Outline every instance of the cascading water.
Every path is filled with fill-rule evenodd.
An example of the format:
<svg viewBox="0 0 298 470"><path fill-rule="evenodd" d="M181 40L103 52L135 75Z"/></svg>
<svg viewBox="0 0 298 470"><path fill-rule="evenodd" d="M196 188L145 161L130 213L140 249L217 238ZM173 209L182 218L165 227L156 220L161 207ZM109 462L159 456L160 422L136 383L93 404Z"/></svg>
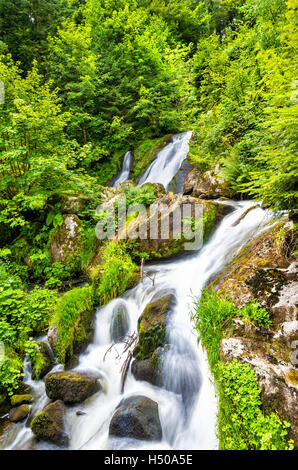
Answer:
<svg viewBox="0 0 298 470"><path fill-rule="evenodd" d="M153 183L162 183L166 190L167 190L173 178L181 167L182 162L186 159L189 149L189 141L192 135L191 130L180 134L174 135L169 144L164 147L160 152L158 152L154 160L142 176L139 182L139 185L150 182Z"/></svg>
<svg viewBox="0 0 298 470"><path fill-rule="evenodd" d="M270 224L270 213L257 206L246 214L238 224L234 223L253 205L248 200L244 202L226 202L234 207L234 211L224 218L208 243L199 251L177 260L158 264L145 268L155 273L154 287L151 280L147 277L136 287L97 311L94 341L81 356L76 370L97 374L104 385L103 392L97 393L81 404L67 409L66 422L66 430L71 437L70 449L217 449L215 430L217 405L206 359L205 354L197 342L197 336L193 331L190 317L193 296L199 296L203 288L214 275L224 269L226 265L239 251L243 245L263 231ZM111 321L114 308L120 303L126 307L129 319L129 333L136 331L138 318L147 304L160 292L175 291L177 302L168 325L168 332L170 348L165 356L163 370L165 388L159 388L148 383L136 380L129 371L123 394L121 394L121 368L124 358L119 357L123 348L120 344L106 353L111 345ZM158 403L163 435L162 441L149 443L125 438L117 439L108 437L109 424L116 407L123 398L132 395L145 395ZM18 449L28 445L32 436L30 428L18 423L3 441L2 446L7 449ZM35 397L34 413L42 409L46 402L43 382L32 382L26 365L26 381L32 386ZM37 449L56 448L44 442L34 444ZM77 415L78 409L86 414Z"/></svg>
<svg viewBox="0 0 298 470"><path fill-rule="evenodd" d="M122 169L119 175L117 176L113 185L114 188L118 187L118 186L129 178L131 168L133 157L133 155L131 151L129 151L125 154L123 162Z"/></svg>

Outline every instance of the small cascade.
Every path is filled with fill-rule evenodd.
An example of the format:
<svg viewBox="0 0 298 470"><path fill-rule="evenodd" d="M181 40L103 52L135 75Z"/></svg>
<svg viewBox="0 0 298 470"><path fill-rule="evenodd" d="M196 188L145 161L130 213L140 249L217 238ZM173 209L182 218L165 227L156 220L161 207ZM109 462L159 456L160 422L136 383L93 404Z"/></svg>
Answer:
<svg viewBox="0 0 298 470"><path fill-rule="evenodd" d="M131 167L133 159L133 155L131 151L128 151L125 155L123 160L122 169L120 173L117 176L112 186L113 187L115 188L128 179L130 174Z"/></svg>
<svg viewBox="0 0 298 470"><path fill-rule="evenodd" d="M139 185L150 182L153 183L161 183L167 191L171 182L179 170L183 161L186 159L189 149L189 142L193 132L189 131L180 134L174 135L171 140L170 143L157 153L156 157L140 179Z"/></svg>

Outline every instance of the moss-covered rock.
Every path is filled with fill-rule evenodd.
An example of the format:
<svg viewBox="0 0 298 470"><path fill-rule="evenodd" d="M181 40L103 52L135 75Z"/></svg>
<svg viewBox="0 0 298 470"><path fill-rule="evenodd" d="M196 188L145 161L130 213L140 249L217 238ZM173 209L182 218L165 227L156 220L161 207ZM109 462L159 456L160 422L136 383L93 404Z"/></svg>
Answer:
<svg viewBox="0 0 298 470"><path fill-rule="evenodd" d="M0 393L0 416L5 414L8 413L11 407L11 405L9 397L4 393Z"/></svg>
<svg viewBox="0 0 298 470"><path fill-rule="evenodd" d="M160 197L143 213L133 219L128 221L127 226L118 233L117 238L120 239L128 238L127 247L131 250L132 256L138 256L144 252L150 260L157 259L168 258L188 250L200 248L202 242L207 240L212 232L223 217L233 210L231 206L226 205L211 201L204 201L188 196L175 195L170 193ZM189 210L188 218L183 214L186 205ZM182 225L179 217L184 221ZM142 232L142 236L138 235Z"/></svg>
<svg viewBox="0 0 298 470"><path fill-rule="evenodd" d="M219 174L219 166L217 165L213 170L203 173L197 168L193 168L189 173L185 181L183 189L183 194L187 194L204 199L217 199L221 197L230 199L235 198L237 194L232 190L228 182L223 179Z"/></svg>
<svg viewBox="0 0 298 470"><path fill-rule="evenodd" d="M88 205L92 202L92 198L84 196L85 195L72 195L68 194L70 195L63 195L61 198L61 212L64 214L77 214L81 212L88 207Z"/></svg>
<svg viewBox="0 0 298 470"><path fill-rule="evenodd" d="M134 357L138 360L142 361L151 358L154 352L157 348L165 346L166 342L166 324L168 316L171 314L175 304L175 298L173 294L170 294L158 299L147 305L140 318L138 325L139 341L134 351Z"/></svg>
<svg viewBox="0 0 298 470"><path fill-rule="evenodd" d="M141 360L134 360L131 367L131 371L136 379L142 381L146 381L156 386L162 386L163 382L162 377L162 359L164 351L164 348L159 347L154 351L152 355L149 359Z"/></svg>
<svg viewBox="0 0 298 470"><path fill-rule="evenodd" d="M113 310L110 327L110 332L111 340L115 342L119 341L122 338L126 335L129 329L129 318L127 310L125 304L120 302L121 303L116 304Z"/></svg>
<svg viewBox="0 0 298 470"><path fill-rule="evenodd" d="M69 444L69 440L67 435L64 429L64 419L65 409L64 405L62 401L58 400L46 406L33 420L31 424L31 429L35 436L39 439L51 442L59 446L65 447Z"/></svg>
<svg viewBox="0 0 298 470"><path fill-rule="evenodd" d="M70 404L81 403L92 395L101 390L100 382L95 378L83 374L79 374L72 372L57 372L48 374L45 380L45 386L47 395L50 399L57 400L61 400L65 403Z"/></svg>
<svg viewBox="0 0 298 470"><path fill-rule="evenodd" d="M47 344L43 342L38 342L38 348L36 356L31 360L32 376L33 380L39 380L43 378L53 367L54 363L52 357L51 352Z"/></svg>
<svg viewBox="0 0 298 470"><path fill-rule="evenodd" d="M81 224L80 220L77 215L73 214L64 216L62 224L52 236L50 243L50 249L53 262L59 262L65 264L72 265L76 265L79 255L82 249L83 244L83 240L81 232Z"/></svg>
<svg viewBox="0 0 298 470"><path fill-rule="evenodd" d="M24 395L13 395L11 398L11 405L14 407L24 404L28 404L32 403L33 399L32 395L30 394L26 394Z"/></svg>
<svg viewBox="0 0 298 470"><path fill-rule="evenodd" d="M22 405L12 408L9 412L9 420L12 422L16 423L23 420L28 416L30 409L29 405L27 404L22 404Z"/></svg>

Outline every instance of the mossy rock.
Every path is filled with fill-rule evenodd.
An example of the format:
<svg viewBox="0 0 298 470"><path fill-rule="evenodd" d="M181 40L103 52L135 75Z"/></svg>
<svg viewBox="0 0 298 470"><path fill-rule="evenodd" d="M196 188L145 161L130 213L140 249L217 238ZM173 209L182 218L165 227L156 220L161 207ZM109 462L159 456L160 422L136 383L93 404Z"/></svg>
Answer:
<svg viewBox="0 0 298 470"><path fill-rule="evenodd" d="M63 223L52 236L50 242L50 250L53 262L58 262L69 265L71 269L75 270L79 260L80 254L83 248L83 240L81 232L82 229L80 220L77 215L73 214L63 216Z"/></svg>
<svg viewBox="0 0 298 470"><path fill-rule="evenodd" d="M22 404L22 405L12 408L9 413L9 420L12 422L16 423L25 419L29 414L30 408L28 404Z"/></svg>
<svg viewBox="0 0 298 470"><path fill-rule="evenodd" d="M11 407L11 405L9 397L4 393L0 393L0 416L5 414L8 413Z"/></svg>
<svg viewBox="0 0 298 470"><path fill-rule="evenodd" d="M31 429L34 435L39 439L54 443L58 446L62 446L64 447L68 446L69 440L67 435L64 429L64 420L65 408L63 402L58 400L46 406L33 420L31 424Z"/></svg>
<svg viewBox="0 0 298 470"><path fill-rule="evenodd" d="M157 348L162 347L166 344L166 322L168 317L172 311L175 304L175 298L173 294L170 294L158 299L147 305L140 318L138 324L139 341L134 351L134 357L138 360L142 361L151 358L154 352Z"/></svg>
<svg viewBox="0 0 298 470"><path fill-rule="evenodd" d="M54 373L48 374L45 380L45 387L47 396L51 399L56 400L61 400L65 403L70 404L80 403L82 402L97 392L101 390L101 386L99 382L96 378L85 375L72 372L56 372Z"/></svg>
<svg viewBox="0 0 298 470"><path fill-rule="evenodd" d="M51 352L47 344L43 342L38 342L38 350L36 355L31 362L32 372L32 380L39 380L43 378L53 367L54 363L51 356Z"/></svg>
<svg viewBox="0 0 298 470"><path fill-rule="evenodd" d="M24 404L28 404L32 403L33 399L32 395L31 394L27 394L25 395L13 395L11 398L11 405L14 407Z"/></svg>
<svg viewBox="0 0 298 470"><path fill-rule="evenodd" d="M132 364L131 369L132 373L136 379L142 381L146 381L151 384L155 386L162 386L163 382L162 377L162 359L164 351L164 348L158 347L149 359L141 360L134 360Z"/></svg>

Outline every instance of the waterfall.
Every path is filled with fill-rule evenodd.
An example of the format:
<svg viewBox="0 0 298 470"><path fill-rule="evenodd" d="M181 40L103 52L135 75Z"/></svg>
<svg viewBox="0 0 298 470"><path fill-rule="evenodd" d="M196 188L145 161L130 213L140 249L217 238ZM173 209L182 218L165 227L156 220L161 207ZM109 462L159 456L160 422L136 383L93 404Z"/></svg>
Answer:
<svg viewBox="0 0 298 470"><path fill-rule="evenodd" d="M253 203L249 201L230 203L235 210L224 218L207 244L199 251L180 259L149 266L145 269L155 273L155 284L146 276L141 284L97 311L94 341L80 357L80 361L75 370L100 374L105 384L105 393L96 394L81 404L67 409L66 422L67 431L71 436L70 447L75 449L217 449L217 441L215 432L216 424L217 403L205 354L201 347L197 343L197 334L193 331L190 315L194 296L199 296L203 288L214 275L223 270L226 265L240 250L246 243L264 230L270 222L271 214L257 206L253 209L235 226L234 223ZM112 344L110 326L114 308L117 304L125 305L129 318L129 330L131 334L137 330L137 321L143 310L156 294L167 289L175 293L177 301L168 326L170 348L165 356L163 372L165 388L156 387L146 382L137 381L129 371L123 395L121 392L121 368L123 361L118 354L121 349L121 344L106 354ZM160 443L109 438L108 431L111 418L121 399L135 394L147 396L158 403L163 435L163 439ZM15 431L4 440L4 448L18 449L23 447L30 437L31 431L22 424L18 424ZM43 391L43 381L32 383L26 370L26 380L38 391L35 407L42 410L46 397L40 393ZM39 442L34 447L38 449L56 448L44 442ZM76 416L76 410L80 410L87 414Z"/></svg>
<svg viewBox="0 0 298 470"><path fill-rule="evenodd" d="M123 160L122 169L120 173L117 176L113 184L113 188L119 187L118 186L129 178L132 163L133 157L132 151L128 151L125 155Z"/></svg>
<svg viewBox="0 0 298 470"><path fill-rule="evenodd" d="M192 131L189 131L173 136L169 144L159 151L151 164L142 176L139 182L139 185L150 182L153 183L162 183L167 191L172 180L179 170L183 161L186 159L189 149L189 141L192 135Z"/></svg>

